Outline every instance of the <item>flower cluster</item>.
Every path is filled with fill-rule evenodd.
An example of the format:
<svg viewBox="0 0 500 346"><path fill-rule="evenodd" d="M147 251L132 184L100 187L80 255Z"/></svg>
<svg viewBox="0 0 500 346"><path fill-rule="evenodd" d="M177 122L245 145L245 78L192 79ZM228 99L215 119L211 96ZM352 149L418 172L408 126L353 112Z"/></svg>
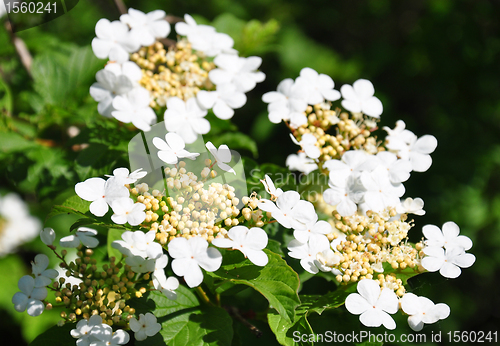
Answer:
<svg viewBox="0 0 500 346"><path fill-rule="evenodd" d="M216 32L213 27L206 25L198 25L190 15L186 14L183 22L176 23L175 30L180 39L172 45L166 47L163 39L167 37L171 30L170 24L165 20L165 11L157 10L147 14L134 9L129 9L128 13L121 16L119 21L112 22L102 18L96 25L96 37L92 42L92 47L96 56L102 59L109 58L109 62L104 69L96 74L97 82L90 87L90 94L98 103L98 112L102 115L115 118L123 123L131 123L136 127L144 131L150 131L151 127L157 120L157 115L153 109L159 111L166 108L164 112L165 127L168 131L177 133L188 143L193 143L200 134L206 134L210 129L210 123L204 118L210 108L216 116L222 119L230 119L234 114L234 110L242 107L246 102L245 94L265 79L264 73L257 71L262 61L260 57L240 57L233 47L234 41L228 35Z"/></svg>

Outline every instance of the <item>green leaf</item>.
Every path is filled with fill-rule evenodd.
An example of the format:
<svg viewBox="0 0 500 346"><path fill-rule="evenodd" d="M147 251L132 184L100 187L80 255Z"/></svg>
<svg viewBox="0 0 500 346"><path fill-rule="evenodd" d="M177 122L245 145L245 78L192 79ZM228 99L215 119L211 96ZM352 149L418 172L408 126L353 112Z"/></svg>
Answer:
<svg viewBox="0 0 500 346"><path fill-rule="evenodd" d="M264 252L268 255L269 261L267 265L263 267L256 266L242 255L240 251L227 251L224 257L223 263L220 269L212 273L208 272L207 275L221 279L223 284L228 281L233 283L246 285L251 287L261 293L286 321L290 322L294 320L295 312L295 308L301 303L297 293L299 286L299 281L297 273L278 255L264 248Z"/></svg>
<svg viewBox="0 0 500 346"><path fill-rule="evenodd" d="M12 114L13 101L12 100L12 93L7 83L0 76L0 112L1 112L5 111L8 115Z"/></svg>
<svg viewBox="0 0 500 346"><path fill-rule="evenodd" d="M55 205L49 214L46 219L47 220L57 215L62 214L72 214L84 216L88 216L86 215L89 211L90 202L82 200L79 196L72 196L65 201L62 205Z"/></svg>
<svg viewBox="0 0 500 346"><path fill-rule="evenodd" d="M18 134L13 132L2 132L0 136L0 151L5 154L8 154L21 151L32 148L38 146L38 144L32 141L30 141Z"/></svg>
<svg viewBox="0 0 500 346"><path fill-rule="evenodd" d="M70 232L72 232L74 230L79 228L80 227L90 225L95 223L95 220L90 218L84 218L78 220L70 226Z"/></svg>
<svg viewBox="0 0 500 346"><path fill-rule="evenodd" d="M63 346L72 345L75 343L75 339L70 335L70 331L75 328L76 325L72 323L68 323L61 327L55 326L51 328L42 334L41 334L30 343L29 346L44 346L48 345L55 346Z"/></svg>
<svg viewBox="0 0 500 346"><path fill-rule="evenodd" d="M326 310L333 309L337 308L344 304L346 298L350 294L356 291L356 287L355 283L350 285L342 285L338 287L335 291L319 296L300 296L302 303L297 309L297 311L305 310L305 311L318 313L320 315Z"/></svg>
<svg viewBox="0 0 500 346"><path fill-rule="evenodd" d="M64 63L61 63L60 59L55 59L53 54L48 53L36 56L33 60L31 72L34 80L34 89L42 97L44 104L64 104L66 101L68 93L71 87L67 84L68 76L67 70L64 67ZM40 108L35 110L40 111Z"/></svg>
<svg viewBox="0 0 500 346"><path fill-rule="evenodd" d="M299 335L314 336L314 333L307 319L307 313L296 317L298 318L292 323L287 321L272 308L267 315L269 326L276 336L277 339L280 344L288 346L303 345L313 345L313 342L308 342L309 337L304 338L307 342L302 342L302 340L296 341L297 337L294 338L294 335Z"/></svg>
<svg viewBox="0 0 500 346"><path fill-rule="evenodd" d="M136 345L143 345L154 346L167 345L171 346L190 345L198 346L209 345L231 345L231 341L233 336L232 325L232 320L228 313L222 308L216 307L201 306L198 300L192 291L184 286L180 286L177 290L177 298L174 302L155 290L146 297L131 301L131 305L135 307L137 313L153 312L162 326L160 333L153 338L149 338L143 342L136 342Z"/></svg>

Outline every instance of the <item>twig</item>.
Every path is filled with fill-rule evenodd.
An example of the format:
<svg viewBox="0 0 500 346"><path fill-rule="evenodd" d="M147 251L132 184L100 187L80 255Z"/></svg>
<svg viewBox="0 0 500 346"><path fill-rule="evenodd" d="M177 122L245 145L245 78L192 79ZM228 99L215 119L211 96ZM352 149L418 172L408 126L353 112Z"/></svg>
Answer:
<svg viewBox="0 0 500 346"><path fill-rule="evenodd" d="M168 14L165 18L166 21L171 24L174 24L178 22L183 22L184 20L183 18L175 16L169 15Z"/></svg>
<svg viewBox="0 0 500 346"><path fill-rule="evenodd" d="M247 327L257 338L261 337L263 333L255 326L250 323L250 322L240 315L237 308L233 306L225 306L226 311L233 317L239 321Z"/></svg>
<svg viewBox="0 0 500 346"><path fill-rule="evenodd" d="M126 14L128 12L127 9L127 8L124 3L123 0L114 0L115 3L121 15L122 14Z"/></svg>
<svg viewBox="0 0 500 346"><path fill-rule="evenodd" d="M31 72L31 68L33 59L26 45L22 39L17 36L14 32L11 24L9 20L6 20L4 25L9 33L12 42L15 47L17 53L20 58L22 64L28 73L29 76L32 77Z"/></svg>

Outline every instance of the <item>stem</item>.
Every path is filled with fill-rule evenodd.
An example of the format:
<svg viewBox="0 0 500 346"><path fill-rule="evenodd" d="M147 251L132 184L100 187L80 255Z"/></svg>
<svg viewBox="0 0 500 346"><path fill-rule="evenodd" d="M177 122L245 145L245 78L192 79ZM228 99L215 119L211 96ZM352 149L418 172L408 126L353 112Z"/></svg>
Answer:
<svg viewBox="0 0 500 346"><path fill-rule="evenodd" d="M257 327L252 324L242 316L240 314L237 308L233 306L226 306L225 308L231 316L238 320L239 321L247 327L257 338L261 337L263 333Z"/></svg>
<svg viewBox="0 0 500 346"><path fill-rule="evenodd" d="M114 0L115 4L117 7L121 15L122 14L126 14L127 12L127 8L124 3L123 0Z"/></svg>
<svg viewBox="0 0 500 346"><path fill-rule="evenodd" d="M12 42L20 59L22 64L26 70L29 76L32 77L31 72L31 67L33 59L24 41L15 35L11 24L9 20L6 20L4 24L10 36Z"/></svg>
<svg viewBox="0 0 500 346"><path fill-rule="evenodd" d="M201 287L202 286L198 286L197 288L196 286L196 290L200 297L206 303L210 305L214 305L213 302L211 302L209 298L205 292Z"/></svg>

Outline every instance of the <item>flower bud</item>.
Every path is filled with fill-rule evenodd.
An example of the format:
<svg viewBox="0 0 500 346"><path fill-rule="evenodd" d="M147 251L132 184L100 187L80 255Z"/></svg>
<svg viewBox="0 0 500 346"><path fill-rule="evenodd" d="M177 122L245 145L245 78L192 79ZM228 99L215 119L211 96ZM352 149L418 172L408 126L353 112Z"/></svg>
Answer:
<svg viewBox="0 0 500 346"><path fill-rule="evenodd" d="M40 232L40 237L43 243L48 246L52 246L56 236L55 231L51 228L47 228L49 227L45 228Z"/></svg>

